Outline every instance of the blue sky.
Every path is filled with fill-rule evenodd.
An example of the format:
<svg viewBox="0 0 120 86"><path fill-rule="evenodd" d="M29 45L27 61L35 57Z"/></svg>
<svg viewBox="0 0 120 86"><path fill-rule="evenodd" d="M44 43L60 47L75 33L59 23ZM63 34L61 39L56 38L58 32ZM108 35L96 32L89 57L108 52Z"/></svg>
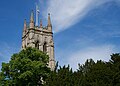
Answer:
<svg viewBox="0 0 120 86"><path fill-rule="evenodd" d="M43 20L44 25L46 25L47 18L47 14L51 12L51 17L53 28L54 33L55 51L55 57L58 62L59 60L59 65L65 65L70 64L71 67L75 70L77 67L78 63L84 64L85 60L91 58L95 60L95 61L101 59L107 62L110 58L110 54L120 52L120 0L67 0L1 0L0 3L0 33L0 64L3 62L7 62L9 61L12 54L15 53L19 52L21 48L21 41L23 26L24 19L27 19L27 23L28 21L29 23L30 13L33 8L35 13L35 6L36 2L39 5L40 9L40 19L44 19Z"/></svg>

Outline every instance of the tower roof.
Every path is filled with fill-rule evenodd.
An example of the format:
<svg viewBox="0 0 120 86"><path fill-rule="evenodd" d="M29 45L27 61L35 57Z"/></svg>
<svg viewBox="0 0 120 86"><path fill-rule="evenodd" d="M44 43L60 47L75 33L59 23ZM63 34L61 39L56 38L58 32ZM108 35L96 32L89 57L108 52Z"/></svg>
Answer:
<svg viewBox="0 0 120 86"><path fill-rule="evenodd" d="M50 13L48 13L48 27L51 27L52 26L50 17Z"/></svg>
<svg viewBox="0 0 120 86"><path fill-rule="evenodd" d="M34 23L34 13L32 9L30 20L30 23Z"/></svg>
<svg viewBox="0 0 120 86"><path fill-rule="evenodd" d="M30 20L30 28L34 28L34 14L32 9Z"/></svg>
<svg viewBox="0 0 120 86"><path fill-rule="evenodd" d="M28 30L27 29L27 26L26 19L24 21L24 31Z"/></svg>

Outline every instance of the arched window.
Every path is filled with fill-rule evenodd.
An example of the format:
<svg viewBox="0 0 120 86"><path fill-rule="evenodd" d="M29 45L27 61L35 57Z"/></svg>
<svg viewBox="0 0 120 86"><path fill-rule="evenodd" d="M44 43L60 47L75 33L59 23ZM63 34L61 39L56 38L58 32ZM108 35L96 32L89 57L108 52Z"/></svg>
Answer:
<svg viewBox="0 0 120 86"><path fill-rule="evenodd" d="M39 49L39 43L38 40L35 44L35 48Z"/></svg>
<svg viewBox="0 0 120 86"><path fill-rule="evenodd" d="M47 51L46 41L43 46L43 52L46 53Z"/></svg>
<svg viewBox="0 0 120 86"><path fill-rule="evenodd" d="M26 48L26 44L24 47Z"/></svg>

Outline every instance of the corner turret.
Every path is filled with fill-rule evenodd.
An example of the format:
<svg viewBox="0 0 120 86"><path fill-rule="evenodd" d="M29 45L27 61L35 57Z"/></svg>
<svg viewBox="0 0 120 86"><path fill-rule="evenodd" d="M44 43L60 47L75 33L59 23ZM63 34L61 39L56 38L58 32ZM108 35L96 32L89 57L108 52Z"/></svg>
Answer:
<svg viewBox="0 0 120 86"><path fill-rule="evenodd" d="M26 20L25 18L24 23L23 34L22 36L23 38L26 33L27 31L27 25Z"/></svg>
<svg viewBox="0 0 120 86"><path fill-rule="evenodd" d="M48 30L52 32L52 26L50 17L50 13L48 13L48 26L47 24Z"/></svg>
<svg viewBox="0 0 120 86"><path fill-rule="evenodd" d="M34 14L32 9L30 20L30 23L29 28L32 28L33 30L34 26Z"/></svg>

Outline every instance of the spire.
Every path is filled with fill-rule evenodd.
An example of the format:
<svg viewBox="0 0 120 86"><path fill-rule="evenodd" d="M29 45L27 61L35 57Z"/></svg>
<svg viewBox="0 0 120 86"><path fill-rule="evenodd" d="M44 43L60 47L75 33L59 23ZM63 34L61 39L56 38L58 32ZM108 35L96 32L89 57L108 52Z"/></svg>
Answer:
<svg viewBox="0 0 120 86"><path fill-rule="evenodd" d="M30 20L30 28L34 28L34 14L32 9Z"/></svg>
<svg viewBox="0 0 120 86"><path fill-rule="evenodd" d="M47 25L48 31L52 32L52 26L50 18L50 13L48 13L48 27Z"/></svg>
<svg viewBox="0 0 120 86"><path fill-rule="evenodd" d="M33 9L31 13L30 23L34 23L34 14Z"/></svg>
<svg viewBox="0 0 120 86"><path fill-rule="evenodd" d="M48 14L48 27L52 27L51 23L50 14L49 12Z"/></svg>
<svg viewBox="0 0 120 86"><path fill-rule="evenodd" d="M26 20L25 18L24 23L23 34L22 38L23 37L24 37L26 33L27 29L27 25Z"/></svg>
<svg viewBox="0 0 120 86"><path fill-rule="evenodd" d="M40 27L42 27L42 18L40 21Z"/></svg>
<svg viewBox="0 0 120 86"><path fill-rule="evenodd" d="M26 19L24 21L24 31L28 30L27 29L27 26Z"/></svg>

